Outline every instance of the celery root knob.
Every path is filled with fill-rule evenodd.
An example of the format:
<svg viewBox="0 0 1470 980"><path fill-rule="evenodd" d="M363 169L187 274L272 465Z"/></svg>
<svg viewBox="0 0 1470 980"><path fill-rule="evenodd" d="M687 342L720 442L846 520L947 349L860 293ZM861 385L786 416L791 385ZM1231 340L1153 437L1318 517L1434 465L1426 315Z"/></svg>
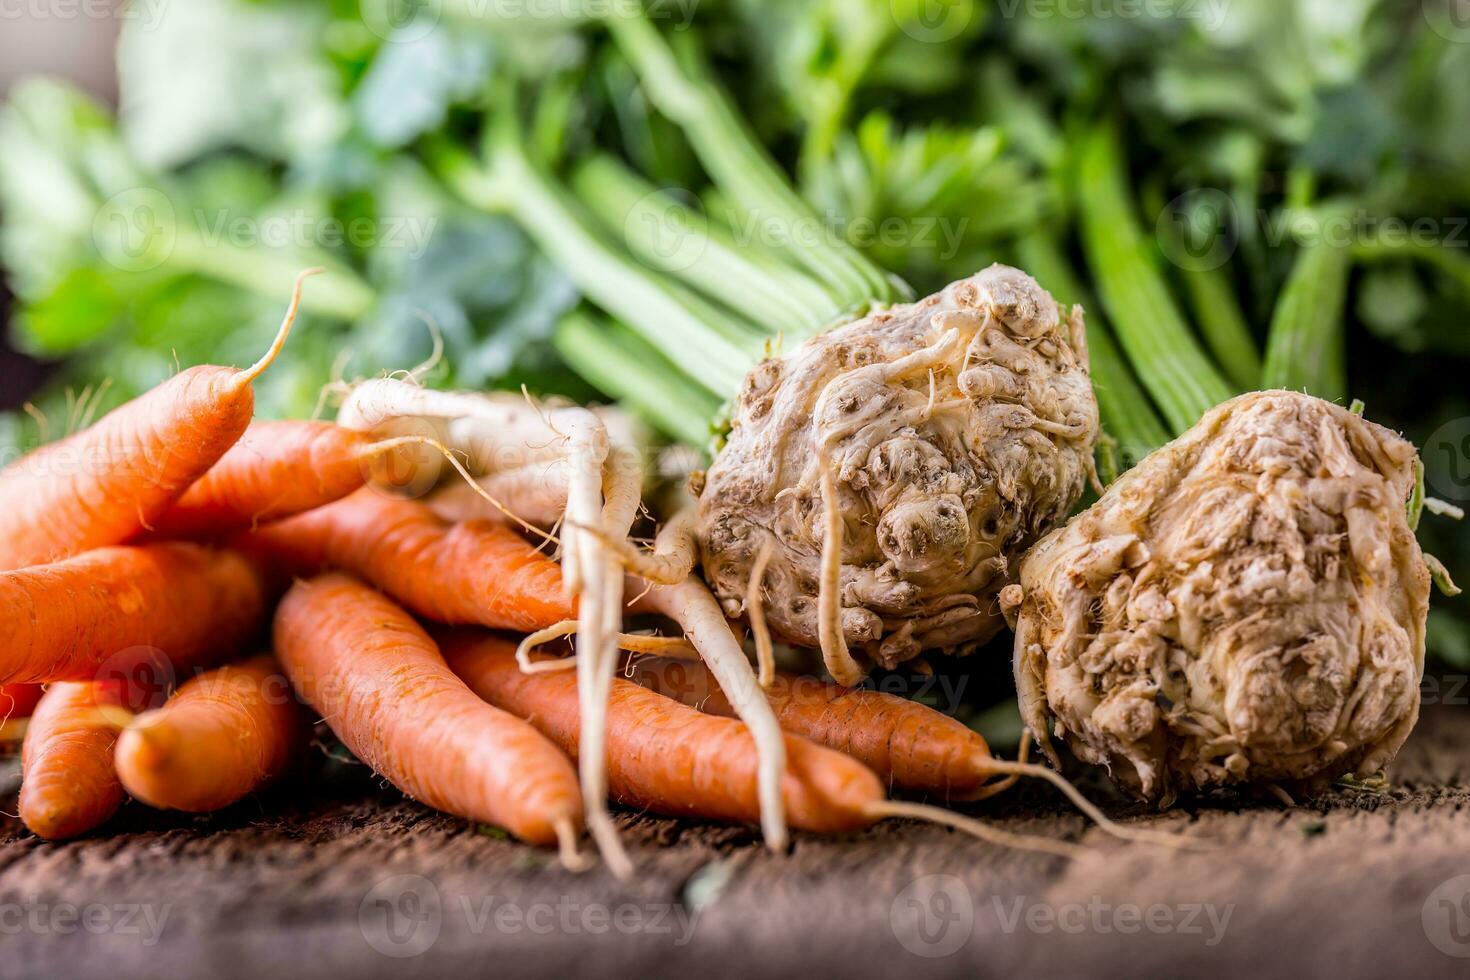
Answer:
<svg viewBox="0 0 1470 980"><path fill-rule="evenodd" d="M1406 504L1413 490L1415 451L1403 438L1338 406L1297 392L1269 391L1243 395L1212 410L1193 429L1152 455L1115 483L1094 506L1032 548L1002 602L1016 623L1015 672L1024 720L1054 762L1051 734L1058 731L1078 758L1108 767L1117 782L1140 798L1167 805L1180 793L1239 783L1316 785L1348 772L1370 774L1389 762L1417 720L1430 582L1429 570L1409 526Z"/></svg>
<svg viewBox="0 0 1470 980"><path fill-rule="evenodd" d="M1080 310L1068 317L1030 275L997 265L916 303L890 307L815 337L785 356L767 359L751 372L734 404L732 431L705 477L698 512L705 576L730 615L745 613L753 568L766 545L774 549L763 576L769 601L763 612L773 631L792 642L823 649L835 678L850 684L873 662L890 667L931 649L963 654L993 636L1002 625L994 600L1024 548L1067 514L1084 489L1098 432L1098 412L1090 383Z"/></svg>

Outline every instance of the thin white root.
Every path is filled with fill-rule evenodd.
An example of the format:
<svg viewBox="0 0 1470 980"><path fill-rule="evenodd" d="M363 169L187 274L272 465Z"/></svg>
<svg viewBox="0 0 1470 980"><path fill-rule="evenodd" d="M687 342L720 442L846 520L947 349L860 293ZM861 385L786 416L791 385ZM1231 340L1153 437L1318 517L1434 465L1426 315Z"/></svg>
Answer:
<svg viewBox="0 0 1470 980"><path fill-rule="evenodd" d="M702 581L692 576L678 585L656 587L649 592L647 604L679 624L693 646L697 649L734 710L747 727L756 744L758 759L758 790L763 834L767 845L772 851L785 851L788 835L781 785L786 767L785 740L769 703L740 644L716 600Z"/></svg>
<svg viewBox="0 0 1470 980"><path fill-rule="evenodd" d="M445 348L442 332L434 318L425 311L419 310L416 314L422 321L430 333L432 345L431 353L427 359L416 367L405 372L405 379L415 384L422 384L424 378L442 361Z"/></svg>
<svg viewBox="0 0 1470 980"><path fill-rule="evenodd" d="M585 409L563 409L547 414L539 413L518 398L428 389L403 379L379 378L352 384L338 412L338 424L359 431L371 431L396 418L433 418L450 420L450 444L467 451L478 468L480 461L455 435L455 426L475 419L494 439L494 444L506 452L506 463L494 469L511 469L531 462L561 457L565 434L564 430L572 421L590 415Z"/></svg>
<svg viewBox="0 0 1470 980"><path fill-rule="evenodd" d="M1286 807L1295 809L1296 803L1292 796L1283 787L1276 783L1271 783L1266 786L1267 791Z"/></svg>
<svg viewBox="0 0 1470 980"><path fill-rule="evenodd" d="M567 818L559 818L553 825L557 838L559 860L563 867L575 873L580 873L590 869L594 863L580 852L578 846L578 835L571 820Z"/></svg>
<svg viewBox="0 0 1470 980"><path fill-rule="evenodd" d="M452 450L435 439L425 436L405 436L391 438L370 445L367 449L378 447L382 449L417 444L428 446L440 452L470 490L514 523L532 535L553 543L559 543L555 536L520 517L501 501L484 489Z"/></svg>
<svg viewBox="0 0 1470 980"><path fill-rule="evenodd" d="M684 638L653 635L620 633L616 639L620 650L639 655L664 657L676 659L695 660L699 659L698 651Z"/></svg>
<svg viewBox="0 0 1470 980"><path fill-rule="evenodd" d="M579 654L576 661L580 720L578 756L587 827L611 872L621 880L631 876L633 869L608 810L606 759L606 706L617 654L610 643L608 604L611 595L609 579L614 579L619 598L622 583L595 537L578 531L575 525L598 526L602 521L604 468L609 452L605 430L591 413L584 412L570 420L566 440L571 477L567 510L568 525L563 531L563 572L568 594L579 599L578 634ZM621 615L620 598L613 603L613 615Z"/></svg>
<svg viewBox="0 0 1470 980"><path fill-rule="evenodd" d="M639 453L631 447L614 444L609 449L603 487L604 503L601 529L606 534L622 539L626 539L641 507L644 476Z"/></svg>
<svg viewBox="0 0 1470 980"><path fill-rule="evenodd" d="M513 470L489 474L478 478L477 482L486 493L504 503L505 507L525 520L540 527L548 528L558 523L564 515L567 499L569 475L564 459L532 465ZM479 519L501 520L504 515L499 509L485 506L484 498L471 488L457 484L437 490L426 502L444 519L458 522Z"/></svg>
<svg viewBox="0 0 1470 980"><path fill-rule="evenodd" d="M578 758L587 829L614 876L628 878L633 870L608 810L606 759L606 708L618 662L616 638L621 622L624 581L620 567L603 541L626 538L641 502L642 472L632 448L611 446L606 426L596 414L579 407L547 409L530 400L423 389L411 381L383 378L354 385L339 411L338 423L359 431L371 431L394 418L413 417L446 420L450 446L465 451L475 470L504 473L546 463L563 465L567 477L560 552L564 590L578 604L576 661L580 724ZM477 493L524 528L552 540L478 483L466 466L446 448L446 456ZM532 663L529 650L536 644L565 634L559 626L527 640L517 652L522 670L568 669Z"/></svg>
<svg viewBox="0 0 1470 980"><path fill-rule="evenodd" d="M899 818L913 819L949 827L987 842L1008 848L1046 853L1070 859L1080 858L1087 853L1085 848L1069 843L1036 836L1015 834L995 827L978 820L936 806L902 801L886 800L868 805L864 810L865 814L876 819Z"/></svg>
<svg viewBox="0 0 1470 980"><path fill-rule="evenodd" d="M1433 515L1447 517L1454 520L1463 520L1465 516L1464 509L1438 498L1426 496L1423 501L1425 509Z"/></svg>
<svg viewBox="0 0 1470 980"><path fill-rule="evenodd" d="M602 535L604 545L618 557L626 571L655 585L676 585L692 574L697 558L697 540L695 534L695 513L691 507L681 510L659 529L653 552L645 552L628 541L626 535L615 537Z"/></svg>
<svg viewBox="0 0 1470 980"><path fill-rule="evenodd" d="M829 458L823 452L819 460L825 530L822 546L818 602L819 607L818 626L819 643L826 669L836 682L846 687L853 687L864 679L865 673L849 653L841 623L841 597L840 582L843 529L841 513L838 506L835 479Z"/></svg>
<svg viewBox="0 0 1470 980"><path fill-rule="evenodd" d="M577 620L566 620L526 636L518 646L516 656L521 672L529 674L566 670L575 668L575 657L565 657L552 660L532 660L531 655L538 647L573 634L578 630ZM614 634L618 649L636 654L685 659L698 659L698 653L684 638L622 633Z"/></svg>
<svg viewBox="0 0 1470 980"><path fill-rule="evenodd" d="M978 802L995 796L1009 789L1017 783L1021 777L1018 773L1012 773L998 781L984 786L959 800L961 802ZM1032 742L1031 734L1029 729L1024 729L1019 748L1017 762L1024 765L1029 761Z"/></svg>
<svg viewBox="0 0 1470 980"><path fill-rule="evenodd" d="M565 620L552 626L535 632L526 636L517 647L516 660L521 672L525 674L547 673L576 668L576 658L536 661L531 658L531 653L541 646L573 634L578 630L577 620Z"/></svg>
<svg viewBox="0 0 1470 980"><path fill-rule="evenodd" d="M764 574L774 551L773 541L769 539L763 542L752 568L746 596L747 611L756 648L759 683L762 689L769 689L775 681L775 661L773 645L764 612L763 588Z"/></svg>
<svg viewBox="0 0 1470 980"><path fill-rule="evenodd" d="M80 407L77 426L78 430L90 427L106 393L112 385L113 381L110 377L102 380L92 394L90 400L85 399Z"/></svg>
<svg viewBox="0 0 1470 980"><path fill-rule="evenodd" d="M1209 843L1188 836L1153 830L1125 827L1108 817L1063 776L1044 766L1032 763L993 760L987 766L999 773L1043 779L1056 787L1087 817L1103 832L1123 840L1160 845L1177 849L1209 849Z"/></svg>
<svg viewBox="0 0 1470 980"><path fill-rule="evenodd" d="M461 408L442 416L452 421L451 443L468 453L476 465L483 465L487 472L495 472L560 456L553 444L564 438L572 421L591 413L602 425L612 446L640 446L647 441L645 431L626 413L608 406L589 408L562 402L537 402L522 385L521 394L464 392L450 393Z"/></svg>
<svg viewBox="0 0 1470 980"><path fill-rule="evenodd" d="M311 268L299 273L294 283L291 300L282 323L272 344L261 359L252 366L239 374L238 379L239 384L249 384L257 378L272 364L283 348L294 324L301 304L304 281L310 277L325 272L323 268Z"/></svg>

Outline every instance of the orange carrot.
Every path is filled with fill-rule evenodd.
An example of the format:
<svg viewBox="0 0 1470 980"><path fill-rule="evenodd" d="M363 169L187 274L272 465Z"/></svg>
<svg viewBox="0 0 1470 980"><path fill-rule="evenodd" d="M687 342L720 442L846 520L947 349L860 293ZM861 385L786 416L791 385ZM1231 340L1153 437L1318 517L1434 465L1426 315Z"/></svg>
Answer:
<svg viewBox="0 0 1470 980"><path fill-rule="evenodd" d="M0 472L0 569L16 568L70 557L91 549L125 542L148 528L241 437L254 413L253 381L269 366L282 347L299 305L302 281L298 278L291 304L276 340L261 361L245 371L209 365L190 368L112 412L87 429L26 455Z"/></svg>
<svg viewBox="0 0 1470 980"><path fill-rule="evenodd" d="M334 573L295 584L278 608L274 629L276 653L299 694L316 709L350 750L405 793L437 809L501 826L532 844L569 843L582 817L577 775L565 755L529 725L480 701L447 667L435 643L404 610L354 578Z"/></svg>
<svg viewBox="0 0 1470 980"><path fill-rule="evenodd" d="M366 489L334 504L265 527L250 536L256 546L293 575L309 575L328 568L343 569L367 580L419 616L446 624L475 624L524 632L544 628L576 615L564 594L560 567L504 525L483 520L450 525L425 505Z"/></svg>
<svg viewBox="0 0 1470 980"><path fill-rule="evenodd" d="M106 683L59 683L50 686L38 704L24 740L22 754L22 784L19 801L19 816L32 832L51 841L80 836L110 819L126 795L113 767L113 749L120 725L117 713L123 698L121 685Z"/></svg>
<svg viewBox="0 0 1470 980"><path fill-rule="evenodd" d="M115 754L116 771L130 795L156 808L200 812L216 810L237 802L281 773L304 746L308 729L303 713L275 657L266 654L188 680L163 707L139 715L118 739Z"/></svg>
<svg viewBox="0 0 1470 980"><path fill-rule="evenodd" d="M182 543L164 543L142 546L105 548L51 564L0 573L0 684L98 679L100 669L128 677L134 669L163 657L174 670L219 663L238 650L265 616L266 589L257 570L238 553Z"/></svg>
<svg viewBox="0 0 1470 980"><path fill-rule="evenodd" d="M778 673L765 693L782 729L863 761L889 785L905 791L938 794L961 801L976 794L986 782L999 775L984 737L960 722L922 704L882 692L847 688L815 678ZM697 662L660 658L640 658L631 664L629 676L644 687L711 714L734 718L733 709L706 667Z"/></svg>
<svg viewBox="0 0 1470 980"><path fill-rule="evenodd" d="M302 513L345 497L362 487L368 475L366 463L375 445L372 436L324 422L260 421L252 423L238 442L216 464L152 524L155 537L187 537L220 534Z"/></svg>
<svg viewBox="0 0 1470 980"><path fill-rule="evenodd" d="M609 790L620 803L661 813L749 823L759 822L756 749L748 730L741 722L706 715L619 678L612 685L607 716ZM444 655L451 668L478 694L492 704L527 720L571 755L577 753L579 729L577 678L569 671L525 673L517 665L515 644L480 631L460 630L442 635ZM848 832L872 824L871 808L883 800L882 786L873 772L852 758L789 735L785 738L788 765L781 788L791 826L819 832Z"/></svg>
<svg viewBox="0 0 1470 980"><path fill-rule="evenodd" d="M1150 830L1124 827L1111 820L1057 772L1022 760L1014 762L993 758L983 738L963 724L921 704L880 692L846 688L814 678L777 674L766 695L782 729L864 762L891 786L912 792L940 794L959 802L989 798L1022 777L1043 779L1054 786L1105 832L1119 838L1178 847L1189 843L1185 838ZM644 687L718 716L733 716L733 709L708 670L699 662L649 657L633 662L628 675ZM888 800L881 808L889 816L905 816L942 823L1007 846L1074 855L1071 845L1008 834L932 806Z"/></svg>

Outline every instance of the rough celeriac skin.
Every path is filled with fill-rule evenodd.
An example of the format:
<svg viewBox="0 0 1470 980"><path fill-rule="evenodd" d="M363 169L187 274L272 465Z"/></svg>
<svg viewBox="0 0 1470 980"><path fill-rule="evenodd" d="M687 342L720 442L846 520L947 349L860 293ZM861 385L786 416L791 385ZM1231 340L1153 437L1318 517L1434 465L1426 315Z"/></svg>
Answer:
<svg viewBox="0 0 1470 980"><path fill-rule="evenodd" d="M832 466L844 529L840 583L842 630L853 652L888 668L930 649L963 654L994 635L1002 624L996 598L1026 547L1071 510L1090 473L1099 417L1090 382L1081 310L1065 313L1032 278L1012 268L994 266L917 303L891 307L817 336L785 356L769 358L750 373L735 403L728 441L705 475L699 501L699 533L705 576L730 616L742 615L753 563L764 542L774 543L773 555L764 576L766 618L777 633L795 644L817 647L819 567L823 540L822 465Z"/></svg>
<svg viewBox="0 0 1470 980"><path fill-rule="evenodd" d="M1415 451L1407 440L1340 407L1299 393L1272 391L1241 396L1212 410L1191 430L1119 479L1094 506L1042 540L1022 562L1019 581L1001 596L1016 625L1015 672L1024 720L1055 763L1054 735L1086 762L1107 766L1121 787L1167 807L1178 794L1238 783L1299 784L1308 791L1347 773L1369 775L1389 763L1417 721L1431 575L1407 520L1406 503L1413 488Z"/></svg>

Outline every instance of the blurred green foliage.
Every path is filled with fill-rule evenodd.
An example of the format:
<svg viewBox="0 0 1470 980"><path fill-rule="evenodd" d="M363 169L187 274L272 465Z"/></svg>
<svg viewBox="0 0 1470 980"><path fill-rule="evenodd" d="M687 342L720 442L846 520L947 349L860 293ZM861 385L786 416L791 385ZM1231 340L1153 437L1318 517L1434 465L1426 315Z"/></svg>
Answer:
<svg viewBox="0 0 1470 980"><path fill-rule="evenodd" d="M68 421L68 394L109 381L104 408L152 385L183 363L252 361L275 328L295 269L320 263L330 272L309 285L306 321L259 392L264 414L309 414L328 379L406 368L426 356L430 318L446 337L446 384L516 386L586 398L595 394L557 359L546 339L578 295L507 218L469 209L432 177L426 149L446 143L471 147L484 127L491 87L511 76L539 90L541 111L532 135L542 158L569 165L592 148L617 153L648 179L719 204L680 131L653 108L597 17L629 4L380 0L190 0L126 25L119 51L121 102L116 115L59 83L37 80L17 87L0 113L0 261L19 302L10 330L20 348L62 361L56 384L37 400L54 436ZM1470 345L1470 35L1434 1L1346 0L704 0L648 0L648 15L671 39L698 38L754 131L824 218L921 294L993 260L1016 260L1018 240L1040 228L1062 245L1080 273L1070 146L1082 126L1112 116L1123 128L1142 228L1185 215L1184 236L1160 235L1155 262L1182 298L1190 289L1176 253L1223 255L1211 282L1231 290L1259 343L1294 263L1303 226L1347 207L1355 261L1347 307L1349 388L1374 417L1422 443L1470 413L1460 376ZM1465 531L1431 516L1422 534L1462 581L1470 578ZM1436 612L1435 644L1449 656L1467 657L1464 599ZM29 444L43 435L28 417L0 418L0 449ZM1432 492L1456 491L1454 461L1426 453ZM1196 242L1201 200L1219 238Z"/></svg>

